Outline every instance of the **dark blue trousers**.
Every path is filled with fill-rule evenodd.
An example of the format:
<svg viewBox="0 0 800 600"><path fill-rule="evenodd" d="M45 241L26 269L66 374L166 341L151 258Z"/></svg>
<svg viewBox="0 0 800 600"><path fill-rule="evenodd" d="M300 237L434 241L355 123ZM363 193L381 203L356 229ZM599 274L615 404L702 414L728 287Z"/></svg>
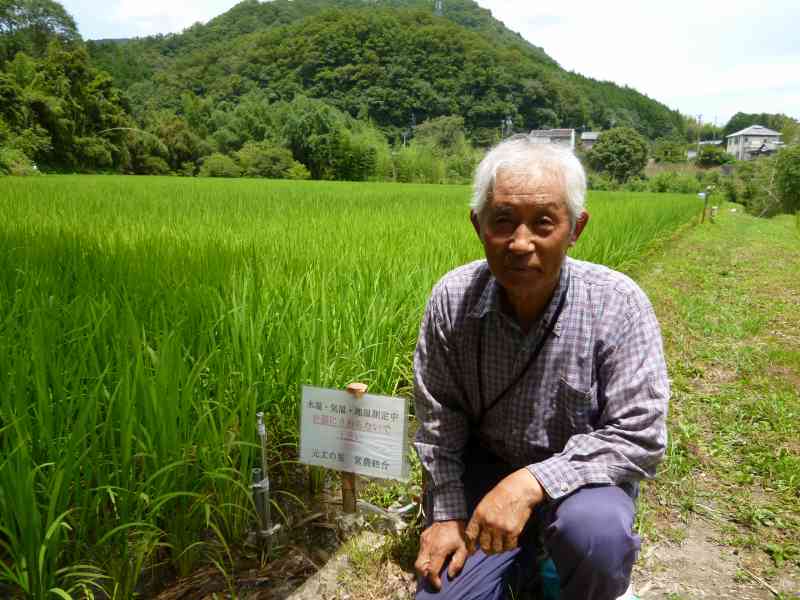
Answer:
<svg viewBox="0 0 800 600"><path fill-rule="evenodd" d="M442 574L442 590L436 593L426 580L419 580L416 600L501 600L508 591L513 591L517 598L525 587L537 578L538 557L545 551L555 563L561 586L561 600L615 600L625 592L628 586L632 567L640 546L640 539L632 530L635 512L634 489L615 486L589 486L581 489L557 502L550 502L536 508L521 536L519 548L501 554L487 555L480 550L468 558L462 572L451 581L446 572L447 563ZM474 510L481 498L514 469L480 448L472 446L465 457L467 468L463 480L470 512ZM431 514L429 501L426 514Z"/></svg>

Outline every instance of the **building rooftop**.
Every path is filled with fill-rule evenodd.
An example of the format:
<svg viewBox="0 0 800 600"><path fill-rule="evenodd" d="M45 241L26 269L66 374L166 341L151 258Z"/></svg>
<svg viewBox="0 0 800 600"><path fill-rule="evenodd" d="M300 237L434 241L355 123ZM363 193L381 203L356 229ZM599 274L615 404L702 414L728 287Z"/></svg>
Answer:
<svg viewBox="0 0 800 600"><path fill-rule="evenodd" d="M761 136L781 136L780 132L777 132L760 125L753 125L737 132L731 134L725 137L732 137L744 135Z"/></svg>
<svg viewBox="0 0 800 600"><path fill-rule="evenodd" d="M599 138L600 132L589 131L587 132L583 132L581 135L581 140L591 141L595 141Z"/></svg>
<svg viewBox="0 0 800 600"><path fill-rule="evenodd" d="M571 138L573 133L573 129L549 129L545 130L532 130L529 135L532 137L555 138L560 137L567 138Z"/></svg>

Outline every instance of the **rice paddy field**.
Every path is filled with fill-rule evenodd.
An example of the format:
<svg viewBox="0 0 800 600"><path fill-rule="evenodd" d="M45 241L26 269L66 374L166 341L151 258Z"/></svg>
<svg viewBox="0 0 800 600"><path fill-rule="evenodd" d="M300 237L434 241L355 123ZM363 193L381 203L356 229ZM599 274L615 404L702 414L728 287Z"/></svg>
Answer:
<svg viewBox="0 0 800 600"><path fill-rule="evenodd" d="M81 176L0 179L0 596L79 598L100 584L110 598L133 598L156 565L180 577L209 562L228 570L255 516L249 496L250 470L259 460L254 413L267 412L273 463L292 461L297 435L299 388L304 384L338 388L354 380L367 382L374 393L409 395L412 353L422 310L431 287L443 273L483 254L468 220L469 188L454 186ZM592 193L588 205L592 220L572 255L626 271L645 258L652 248L698 216L702 203L694 196Z"/></svg>

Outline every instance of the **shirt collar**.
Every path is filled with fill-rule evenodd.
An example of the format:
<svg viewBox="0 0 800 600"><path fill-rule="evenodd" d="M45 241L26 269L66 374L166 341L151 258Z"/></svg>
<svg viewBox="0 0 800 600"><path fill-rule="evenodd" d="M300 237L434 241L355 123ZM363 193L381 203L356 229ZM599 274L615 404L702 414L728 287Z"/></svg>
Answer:
<svg viewBox="0 0 800 600"><path fill-rule="evenodd" d="M473 308L469 313L469 317L481 319L491 312L500 312L501 300L500 295L500 287L495 277L491 276ZM561 301L562 296L568 292L571 266L569 257L565 257L560 273L559 280L552 297L540 319L539 323L549 323L558 307ZM560 323L563 312L558 317L558 321L554 324L553 332L556 336L560 335L561 327Z"/></svg>

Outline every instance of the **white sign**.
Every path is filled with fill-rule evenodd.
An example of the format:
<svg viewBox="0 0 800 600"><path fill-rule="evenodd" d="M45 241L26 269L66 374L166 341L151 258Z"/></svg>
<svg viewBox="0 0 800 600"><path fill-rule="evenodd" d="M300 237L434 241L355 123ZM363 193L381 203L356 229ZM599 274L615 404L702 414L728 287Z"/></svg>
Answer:
<svg viewBox="0 0 800 600"><path fill-rule="evenodd" d="M407 450L407 403L404 399L367 394L357 397L345 391L303 386L302 394L300 438L300 463L381 478L407 480L406 454Z"/></svg>

